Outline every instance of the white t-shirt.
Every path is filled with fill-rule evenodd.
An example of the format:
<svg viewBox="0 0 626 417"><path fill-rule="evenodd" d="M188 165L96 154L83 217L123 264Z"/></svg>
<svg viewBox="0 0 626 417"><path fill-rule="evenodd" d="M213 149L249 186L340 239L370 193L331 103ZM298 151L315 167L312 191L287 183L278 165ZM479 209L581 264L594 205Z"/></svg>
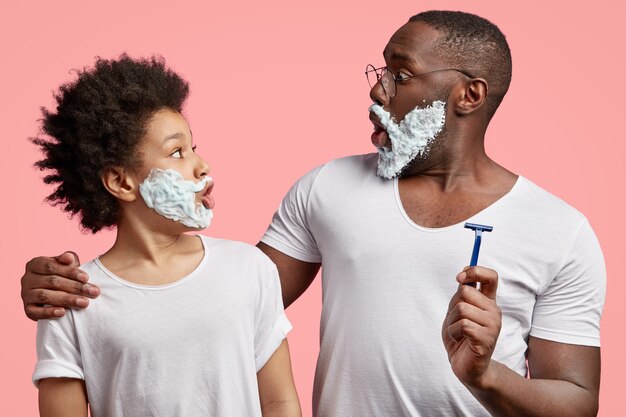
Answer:
<svg viewBox="0 0 626 417"><path fill-rule="evenodd" d="M101 295L84 310L69 310L66 316L57 320L38 322L37 345L38 359L32 381L53 377L85 379L92 416L190 416L261 416L256 375L284 339L291 326L284 313L279 280L275 265L258 249L245 243L202 237L204 256L200 264L192 273L173 283L160 286L149 286L134 284L115 276L96 259L81 267L89 274L91 282L101 287Z"/></svg>
<svg viewBox="0 0 626 417"><path fill-rule="evenodd" d="M338 159L314 170L298 181L286 195L262 241L288 255L307 262L322 262L323 305L321 323L321 344L314 388L314 414L318 417L358 416L489 416L486 411L452 373L441 337L441 328L450 299L457 289L456 274L469 264L474 242L474 232L464 228L464 222L441 228L425 228L413 223L404 210L399 197L397 180L382 180L375 175L377 155L371 154ZM466 221L494 226L493 232L483 234L479 264L496 270L499 275L497 302L503 313L502 327L493 358L521 375L527 375L525 355L529 335L562 343L599 346L599 323L605 295L605 267L599 244L586 219L577 211L521 176L508 194Z"/></svg>

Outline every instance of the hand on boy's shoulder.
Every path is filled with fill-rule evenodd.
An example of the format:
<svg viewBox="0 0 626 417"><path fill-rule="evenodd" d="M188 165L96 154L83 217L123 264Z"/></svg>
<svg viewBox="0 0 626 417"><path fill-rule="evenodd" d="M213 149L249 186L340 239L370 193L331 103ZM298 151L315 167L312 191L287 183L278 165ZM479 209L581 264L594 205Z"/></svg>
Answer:
<svg viewBox="0 0 626 417"><path fill-rule="evenodd" d="M25 272L21 279L22 290L21 294L26 315L33 320L52 319L64 316L66 308L86 308L89 303L88 298L96 298L100 293L100 289L96 286L88 283L89 276L79 268L80 263L79 258L74 252L68 251L58 256L52 257L35 257L26 264Z"/></svg>

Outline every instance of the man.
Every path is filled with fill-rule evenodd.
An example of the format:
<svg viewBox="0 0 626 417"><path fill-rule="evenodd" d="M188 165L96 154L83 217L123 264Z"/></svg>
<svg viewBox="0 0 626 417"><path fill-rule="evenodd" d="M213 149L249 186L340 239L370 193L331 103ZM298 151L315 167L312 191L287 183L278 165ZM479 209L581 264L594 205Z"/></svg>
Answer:
<svg viewBox="0 0 626 417"><path fill-rule="evenodd" d="M318 417L341 416L421 416L456 415L541 416L596 415L600 374L599 323L605 292L605 265L595 236L584 216L527 180L512 173L488 158L484 150L484 134L511 81L511 59L507 42L497 27L480 17L464 13L431 11L416 15L393 35L384 51L385 68L368 67L373 105L370 112L378 154L341 158L312 171L299 180L285 197L259 247L278 265L285 304L289 305L306 290L323 264L323 300L321 344L314 391L314 414ZM36 258L29 263L22 284L26 312L33 320L63 314L63 308L41 306L85 307L87 298L66 293L97 296L98 289L89 286L70 253L54 258ZM481 249L481 266L465 268L474 237L463 226L466 221L494 226Z"/></svg>

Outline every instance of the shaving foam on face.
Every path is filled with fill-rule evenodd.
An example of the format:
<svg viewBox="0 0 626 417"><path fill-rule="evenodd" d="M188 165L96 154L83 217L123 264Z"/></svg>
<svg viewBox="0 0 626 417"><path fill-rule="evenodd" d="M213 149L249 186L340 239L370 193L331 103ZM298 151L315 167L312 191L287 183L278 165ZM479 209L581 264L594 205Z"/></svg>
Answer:
<svg viewBox="0 0 626 417"><path fill-rule="evenodd" d="M369 111L374 113L380 120L381 125L385 128L391 142L391 149L384 147L378 148L378 176L388 179L398 176L405 167L416 157L425 153L429 145L443 129L445 122L445 101L434 101L431 105L424 107L417 107L408 113L398 125L390 113L384 110L382 106L375 104L370 106Z"/></svg>
<svg viewBox="0 0 626 417"><path fill-rule="evenodd" d="M163 170L158 168L153 168L147 177L139 186L140 193L148 207L153 209L159 214L169 219L179 222L188 227L201 229L209 226L213 216L212 210L208 209L202 204L196 202L196 193L201 192L212 179L207 176L197 183L186 179L178 172L172 169Z"/></svg>

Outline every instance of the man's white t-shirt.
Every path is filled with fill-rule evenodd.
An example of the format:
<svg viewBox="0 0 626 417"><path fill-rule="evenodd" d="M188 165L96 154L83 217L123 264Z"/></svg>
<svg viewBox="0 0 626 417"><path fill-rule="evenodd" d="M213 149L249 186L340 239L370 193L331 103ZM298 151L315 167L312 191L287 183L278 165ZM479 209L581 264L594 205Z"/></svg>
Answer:
<svg viewBox="0 0 626 417"><path fill-rule="evenodd" d="M288 255L307 262L322 262L323 307L321 321L321 344L314 388L314 413L316 417L359 416L489 416L486 411L452 373L441 337L441 328L450 299L457 289L456 275L469 263L474 242L474 232L463 227L465 222L442 228L428 228L415 224L404 211L399 197L397 180L382 180L375 175L377 155L371 154L340 159L313 170L298 181L285 197L262 241ZM599 323L605 295L605 267L599 244L589 224L582 214L523 177L519 178L508 194L466 221L494 226L493 232L483 234L479 264L496 270L499 275L497 302L502 311L502 327L493 358L521 375L527 374L525 353L529 336L570 344L599 346Z"/></svg>
<svg viewBox="0 0 626 417"><path fill-rule="evenodd" d="M200 264L192 273L173 283L160 286L148 286L131 283L116 276L105 268L97 259L81 267L90 277L90 281L102 289L100 297L84 310L69 310L66 316L56 321L38 321L37 344L38 360L33 377L34 382L44 378L61 377L85 379L92 416L190 416L261 416L256 375L284 339L291 326L284 313L279 279L275 265L258 249L245 243L202 237L204 256Z"/></svg>

